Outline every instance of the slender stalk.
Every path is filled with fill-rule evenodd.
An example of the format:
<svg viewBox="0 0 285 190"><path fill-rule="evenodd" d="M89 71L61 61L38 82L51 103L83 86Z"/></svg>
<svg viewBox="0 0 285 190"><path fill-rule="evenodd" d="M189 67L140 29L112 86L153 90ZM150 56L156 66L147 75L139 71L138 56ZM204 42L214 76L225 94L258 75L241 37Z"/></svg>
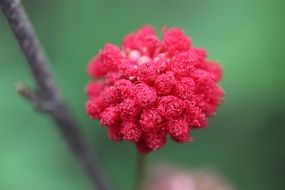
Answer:
<svg viewBox="0 0 285 190"><path fill-rule="evenodd" d="M68 107L65 103L53 78L48 66L49 65L47 57L44 52L32 25L20 1L21 0L0 0L0 6L17 40L27 60L27 65L30 69L37 85L37 90L35 91L25 89L23 86L18 87L18 92L25 98L37 106L41 111L45 113L53 120L75 157L79 162L89 177L95 189L102 190L112 190L110 183L107 179L101 164L81 133L79 129L79 125L75 118L70 111Z"/></svg>
<svg viewBox="0 0 285 190"><path fill-rule="evenodd" d="M137 162L137 171L136 169L137 174L136 178L137 182L136 180L136 185L135 190L144 190L145 181L146 177L146 155L144 154L138 153Z"/></svg>

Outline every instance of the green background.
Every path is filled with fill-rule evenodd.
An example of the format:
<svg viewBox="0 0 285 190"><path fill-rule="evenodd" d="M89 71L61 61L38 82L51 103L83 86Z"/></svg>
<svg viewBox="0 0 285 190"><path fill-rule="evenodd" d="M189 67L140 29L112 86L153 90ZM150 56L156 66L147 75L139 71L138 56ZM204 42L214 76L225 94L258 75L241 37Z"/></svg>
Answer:
<svg viewBox="0 0 285 190"><path fill-rule="evenodd" d="M222 84L226 92L226 98L216 117L211 119L209 128L192 132L196 140L192 143L180 145L170 142L166 147L150 155L149 160L153 166L162 162L189 168L213 168L232 182L236 189L247 190L280 190L284 188L284 144L285 120L284 109L285 67L284 63L285 1L281 0L175 0L151 0L141 1L127 0L123 1L107 0L58 1L54 0L25 0L24 4L50 59L53 73L74 113L82 123L82 128L88 137L120 189L131 190L134 182L134 172L136 153L133 145L129 143L114 143L107 139L105 129L99 127L85 115L84 106L86 99L83 89L89 79L86 73L86 64L107 41L120 44L124 35L145 24L153 24L159 31L162 26L177 26L183 28L186 34L191 35L194 45L207 48L211 59L219 60L225 72ZM25 61L1 13L0 16L0 190L82 190L91 188L89 181L69 152L56 129L47 117L36 112L31 106L15 93L15 83L22 82L33 87L33 81L26 66Z"/></svg>

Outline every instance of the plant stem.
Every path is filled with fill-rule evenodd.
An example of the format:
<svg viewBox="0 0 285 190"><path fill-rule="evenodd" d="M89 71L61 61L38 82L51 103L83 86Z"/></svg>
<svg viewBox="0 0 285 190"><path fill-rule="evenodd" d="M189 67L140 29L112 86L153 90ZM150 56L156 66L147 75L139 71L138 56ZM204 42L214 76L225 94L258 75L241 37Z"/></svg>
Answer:
<svg viewBox="0 0 285 190"><path fill-rule="evenodd" d="M23 86L18 87L18 92L29 101L36 105L41 111L45 113L53 120L75 157L84 169L86 173L90 178L94 188L100 190L112 190L109 179L107 180L104 170L102 169L102 165L79 130L79 124L65 103L49 69L49 65L48 60L31 23L22 5L20 0L0 0L0 6L27 60L27 65L30 69L37 85L37 90L35 91L25 89Z"/></svg>
<svg viewBox="0 0 285 190"><path fill-rule="evenodd" d="M139 153L138 152L137 163L137 168L136 173L137 171L136 182L136 186L135 190L144 190L144 188L146 177L146 172L147 168L146 163L147 159L145 154Z"/></svg>

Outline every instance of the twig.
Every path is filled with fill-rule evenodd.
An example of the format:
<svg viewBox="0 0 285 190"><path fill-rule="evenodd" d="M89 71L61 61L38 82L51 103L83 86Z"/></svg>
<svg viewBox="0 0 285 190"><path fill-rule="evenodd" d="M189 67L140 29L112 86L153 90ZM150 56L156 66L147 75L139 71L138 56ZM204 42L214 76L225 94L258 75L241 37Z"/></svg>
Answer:
<svg viewBox="0 0 285 190"><path fill-rule="evenodd" d="M35 104L35 106L38 106L40 103L40 101L34 92L34 91L25 87L24 84L20 83L16 85L16 90L18 93L20 95L25 98L25 99L29 101L33 104Z"/></svg>
<svg viewBox="0 0 285 190"><path fill-rule="evenodd" d="M3 12L27 60L28 65L37 84L38 90L32 91L27 89L22 86L18 86L17 90L22 96L37 106L53 120L76 158L80 163L91 180L95 188L96 187L100 190L111 190L110 180L108 182L105 173L102 169L96 155L92 152L90 147L82 135L79 130L79 125L64 102L59 90L52 76L48 67L48 61L38 39L31 23L27 16L25 11L20 1L21 0L0 0L0 5Z"/></svg>

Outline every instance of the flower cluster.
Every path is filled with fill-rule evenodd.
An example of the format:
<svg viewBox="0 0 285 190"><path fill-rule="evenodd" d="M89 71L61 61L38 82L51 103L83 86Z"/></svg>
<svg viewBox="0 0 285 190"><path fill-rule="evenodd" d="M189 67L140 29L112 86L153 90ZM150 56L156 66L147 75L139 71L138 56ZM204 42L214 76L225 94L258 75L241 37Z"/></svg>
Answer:
<svg viewBox="0 0 285 190"><path fill-rule="evenodd" d="M204 49L192 47L191 41L180 28L163 29L163 38L160 40L151 26L145 26L135 32L128 35L124 38L122 47L120 48L112 44L107 44L91 62L88 66L88 72L93 80L86 86L86 92L88 96L88 100L86 104L86 111L91 118L100 120L101 125L106 126L108 130L108 135L112 140L117 141L125 140L135 143L139 152L146 153L158 149L165 145L167 134L175 141L182 143L190 141L191 137L190 133L192 129L203 127L207 125L207 118L214 115L218 106L223 99L224 93L218 83L222 75L222 69L217 63L207 60L207 53Z"/></svg>

